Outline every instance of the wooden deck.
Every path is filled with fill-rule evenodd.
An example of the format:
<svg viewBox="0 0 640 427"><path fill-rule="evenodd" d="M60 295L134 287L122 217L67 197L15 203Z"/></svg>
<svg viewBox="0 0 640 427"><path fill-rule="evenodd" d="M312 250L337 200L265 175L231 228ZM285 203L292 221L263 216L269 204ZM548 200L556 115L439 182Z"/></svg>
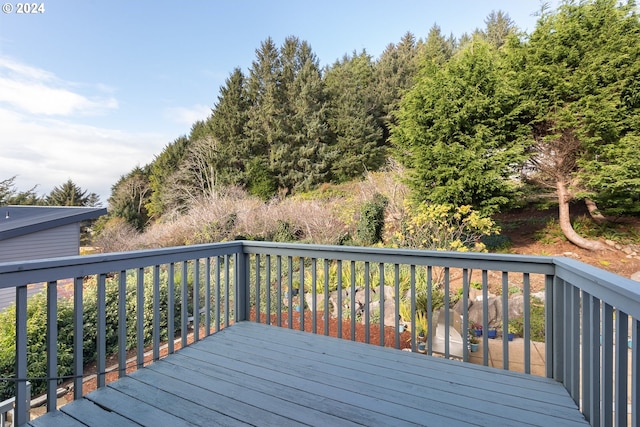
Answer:
<svg viewBox="0 0 640 427"><path fill-rule="evenodd" d="M557 382L539 377L348 341L270 326L241 322L163 359L59 409L30 422L34 426L125 426L238 425L274 426L301 425L321 426L390 425L461 426L481 425L486 426L583 426L588 425L563 387Z"/></svg>

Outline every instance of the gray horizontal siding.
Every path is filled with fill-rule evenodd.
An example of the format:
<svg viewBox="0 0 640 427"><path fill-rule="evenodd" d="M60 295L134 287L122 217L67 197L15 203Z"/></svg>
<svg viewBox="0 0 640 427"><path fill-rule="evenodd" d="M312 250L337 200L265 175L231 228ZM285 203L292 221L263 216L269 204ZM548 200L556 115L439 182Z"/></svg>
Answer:
<svg viewBox="0 0 640 427"><path fill-rule="evenodd" d="M7 262L79 255L80 229L79 223L75 223L9 239L0 241L0 262ZM0 289L0 311L12 304L15 300L15 288L9 288L7 289ZM42 289L43 285L31 286L28 292L30 295Z"/></svg>

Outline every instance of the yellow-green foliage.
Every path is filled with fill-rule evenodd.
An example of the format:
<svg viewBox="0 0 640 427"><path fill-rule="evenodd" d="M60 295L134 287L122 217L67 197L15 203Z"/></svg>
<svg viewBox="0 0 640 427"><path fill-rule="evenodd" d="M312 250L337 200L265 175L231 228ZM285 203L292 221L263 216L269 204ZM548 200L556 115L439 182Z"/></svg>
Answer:
<svg viewBox="0 0 640 427"><path fill-rule="evenodd" d="M486 251L485 247L479 240L483 235L497 234L500 230L491 218L482 216L479 212L474 210L468 205L456 207L446 204L439 205L423 202L416 205L406 204L402 230L395 234L395 242L396 246L435 250L464 251Z"/></svg>

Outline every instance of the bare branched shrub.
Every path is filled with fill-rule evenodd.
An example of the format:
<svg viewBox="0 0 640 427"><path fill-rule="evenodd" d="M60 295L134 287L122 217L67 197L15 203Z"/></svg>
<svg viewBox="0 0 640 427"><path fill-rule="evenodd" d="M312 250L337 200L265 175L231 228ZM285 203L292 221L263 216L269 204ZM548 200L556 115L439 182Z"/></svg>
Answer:
<svg viewBox="0 0 640 427"><path fill-rule="evenodd" d="M104 226L100 234L95 239L94 244L102 253L135 250L138 246L137 240L141 237L137 230L125 220L121 218L115 217L109 220Z"/></svg>

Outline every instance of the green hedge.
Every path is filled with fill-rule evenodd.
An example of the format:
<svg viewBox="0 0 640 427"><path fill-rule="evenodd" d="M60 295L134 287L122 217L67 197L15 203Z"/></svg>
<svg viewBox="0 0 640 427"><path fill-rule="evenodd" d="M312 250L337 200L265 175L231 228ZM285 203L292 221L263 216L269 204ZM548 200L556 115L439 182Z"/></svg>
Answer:
<svg viewBox="0 0 640 427"><path fill-rule="evenodd" d="M46 344L47 323L46 314L46 292L40 292L29 299L27 309L27 327L28 341L27 355L28 369L27 376L31 379L33 396L46 391ZM0 401L15 395L15 384L13 380L4 380L4 378L15 378L15 305L0 313L0 378ZM73 351L73 304L71 300L61 298L58 302L58 373L60 377L72 375ZM97 286L95 278L85 279L83 297L83 317L84 321L83 338L83 356L85 364L97 359ZM117 352L118 341L118 276L106 280L106 341L107 355ZM135 272L131 272L127 277L126 291L127 349L136 347L137 289ZM151 271L145 271L144 288L144 345L151 344L153 327L153 281ZM160 329L162 342L167 340L168 285L167 272L162 270L160 280ZM174 313L176 335L180 332L180 315L181 273L178 269L175 279L175 302ZM190 311L192 306L192 276L188 281Z"/></svg>

